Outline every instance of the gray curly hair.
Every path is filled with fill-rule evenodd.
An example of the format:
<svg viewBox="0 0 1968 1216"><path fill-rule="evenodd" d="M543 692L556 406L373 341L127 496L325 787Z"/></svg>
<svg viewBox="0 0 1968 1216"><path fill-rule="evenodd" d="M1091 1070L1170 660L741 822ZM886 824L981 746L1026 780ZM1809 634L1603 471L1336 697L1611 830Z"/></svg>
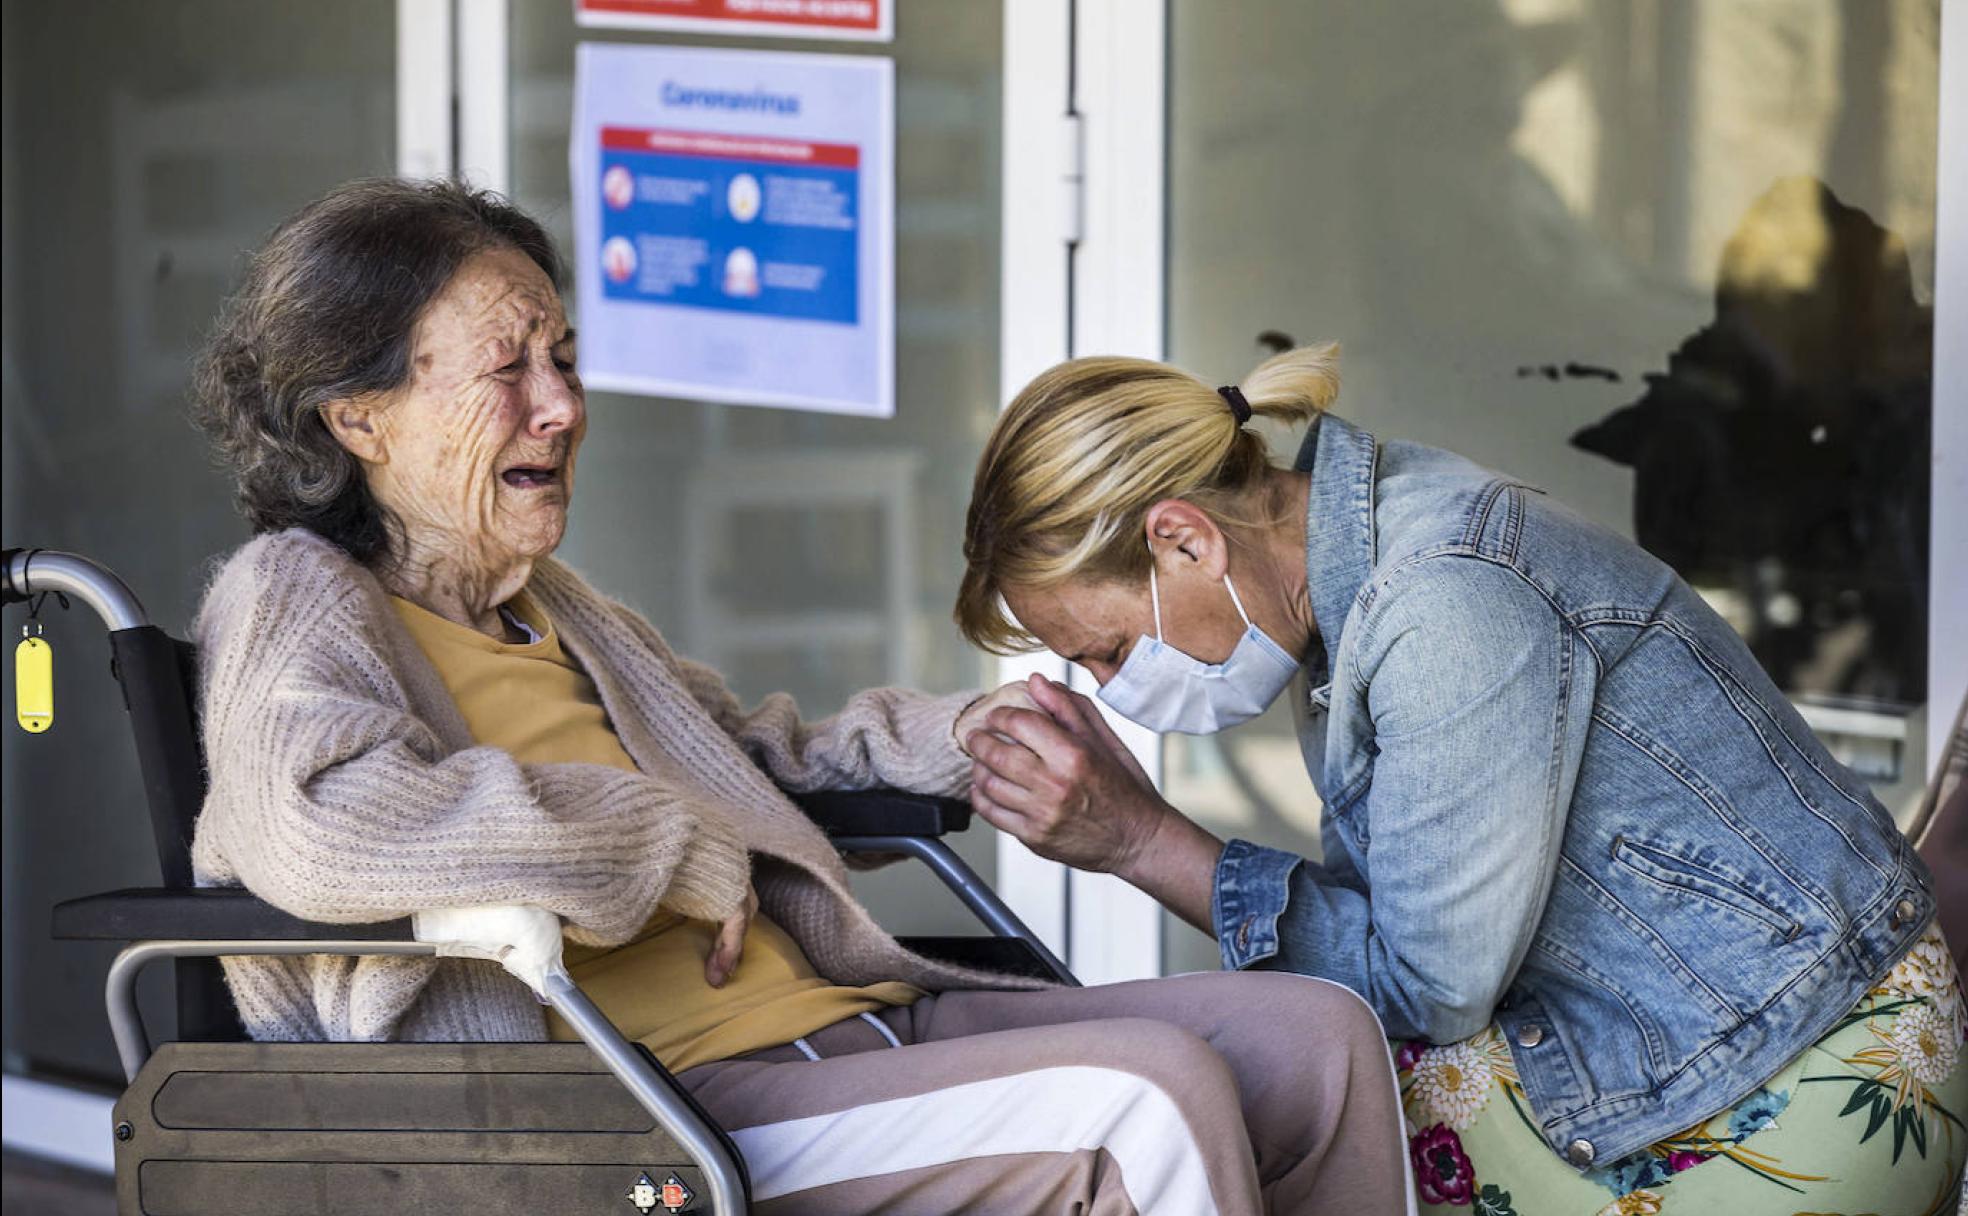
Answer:
<svg viewBox="0 0 1968 1216"><path fill-rule="evenodd" d="M389 559L395 525L369 491L359 462L334 439L319 411L326 404L396 388L408 378L414 324L467 258L488 248L511 247L529 256L558 288L564 283L562 261L542 226L496 194L449 182L411 183L390 178L348 182L307 206L279 226L252 258L238 290L227 300L193 373L193 415L235 480L238 505L257 533L303 527L337 544L359 561L373 566Z"/></svg>

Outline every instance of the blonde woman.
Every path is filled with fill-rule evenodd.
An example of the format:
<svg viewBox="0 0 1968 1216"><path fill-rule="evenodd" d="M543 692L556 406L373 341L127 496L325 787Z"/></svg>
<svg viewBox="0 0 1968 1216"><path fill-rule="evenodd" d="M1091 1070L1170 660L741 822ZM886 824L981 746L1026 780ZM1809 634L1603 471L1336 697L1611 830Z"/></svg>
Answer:
<svg viewBox="0 0 1968 1216"><path fill-rule="evenodd" d="M1247 721L1304 674L1294 707L1325 817L1320 861L1215 837L1158 797L1087 699L1035 676L1035 709L1001 706L969 737L977 811L1045 856L1124 877L1218 940L1224 964L1332 978L1363 994L1395 1037L1423 1203L1490 1213L1949 1210L1967 1147L1968 1076L1955 1065L1964 1030L1957 978L1936 930L1929 875L1863 782L1829 756L1732 630L1662 563L1527 486L1436 449L1380 440L1324 411L1337 395L1336 347L1278 354L1239 385L1215 388L1174 367L1124 358L1077 359L1041 375L1009 405L976 472L957 618L966 637L1001 653L1041 644L1087 667L1110 708L1153 730L1208 734ZM1293 467L1270 463L1254 415L1309 426Z"/></svg>

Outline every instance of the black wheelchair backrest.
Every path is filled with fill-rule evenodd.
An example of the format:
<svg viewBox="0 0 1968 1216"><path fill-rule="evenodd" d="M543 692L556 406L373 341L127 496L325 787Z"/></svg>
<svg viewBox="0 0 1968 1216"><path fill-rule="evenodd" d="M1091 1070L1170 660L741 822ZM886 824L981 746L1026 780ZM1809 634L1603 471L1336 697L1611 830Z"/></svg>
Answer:
<svg viewBox="0 0 1968 1216"><path fill-rule="evenodd" d="M190 643L175 639L156 626L146 625L110 633L115 672L130 716L164 887L192 887L190 842L207 783L198 730L196 650Z"/></svg>
<svg viewBox="0 0 1968 1216"><path fill-rule="evenodd" d="M197 656L196 647L149 624L110 632L114 668L129 713L164 888L192 888L190 843L208 783L198 726ZM200 957L175 960L177 1037L186 1041L234 1041L246 1037L216 959Z"/></svg>

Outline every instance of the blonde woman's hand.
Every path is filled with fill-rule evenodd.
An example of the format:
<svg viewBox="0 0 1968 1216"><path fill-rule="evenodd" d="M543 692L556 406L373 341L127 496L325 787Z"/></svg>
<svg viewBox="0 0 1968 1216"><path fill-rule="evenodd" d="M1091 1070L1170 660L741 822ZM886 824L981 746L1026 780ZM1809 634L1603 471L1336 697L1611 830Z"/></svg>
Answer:
<svg viewBox="0 0 1968 1216"><path fill-rule="evenodd" d="M1125 873L1172 809L1156 793L1131 755L1113 738L1096 710L1060 685L1036 676L1030 682L1031 706L1000 704L988 714L984 727L971 736L973 767L972 806L983 819L1025 843L1041 856L1085 870Z"/></svg>
<svg viewBox="0 0 1968 1216"><path fill-rule="evenodd" d="M1153 790L1153 783L1138 759L1114 730L1093 700L1065 684L1036 673L1029 679L1035 705L1050 715L1057 724L1085 742L1104 748L1143 788Z"/></svg>
<svg viewBox="0 0 1968 1216"><path fill-rule="evenodd" d="M984 728L972 736L973 776L972 803L980 818L1023 842L1038 855L1081 869L1113 873L1143 890L1202 931L1210 932L1210 905L1215 868L1224 844L1162 799L1143 770L1089 699L1036 674L1029 685L1037 710L1002 705L989 714Z"/></svg>
<svg viewBox="0 0 1968 1216"><path fill-rule="evenodd" d="M750 924L759 909L759 900L755 889L748 884L746 896L739 910L720 924L713 948L706 961L705 976L711 988L721 988L735 971L739 963Z"/></svg>
<svg viewBox="0 0 1968 1216"><path fill-rule="evenodd" d="M967 755L975 756L971 736L985 727L986 721L993 712L1001 708L1020 708L1043 713L1026 682L1015 680L979 697L966 707L954 721L952 732L959 747ZM1008 736L1000 736L1005 742L1015 742Z"/></svg>

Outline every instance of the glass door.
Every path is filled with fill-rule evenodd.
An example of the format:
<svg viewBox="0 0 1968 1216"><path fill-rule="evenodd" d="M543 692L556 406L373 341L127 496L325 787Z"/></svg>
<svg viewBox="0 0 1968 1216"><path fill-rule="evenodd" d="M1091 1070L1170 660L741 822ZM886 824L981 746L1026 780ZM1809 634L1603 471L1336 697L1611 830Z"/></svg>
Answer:
<svg viewBox="0 0 1968 1216"><path fill-rule="evenodd" d="M1903 817L1916 806L1924 781L1940 4L1593 3L1588 0L1210 5L1171 4L1167 337L1171 360L1229 381L1284 338L1344 342L1342 412L1374 431L1449 448L1527 479L1669 562L1734 624L1821 736ZM1218 830L1317 855L1317 807L1283 711L1217 739L1171 739L1165 757L1169 796ZM1170 926L1169 968L1211 965L1214 944Z"/></svg>
<svg viewBox="0 0 1968 1216"><path fill-rule="evenodd" d="M1966 509L1958 480L1937 499L1935 451L1964 442L1935 385L1936 222L1968 205L1957 196L1938 206L1942 6L1935 0L1871 4L1556 0L1167 2L1166 38L1117 69L1084 24L1100 0L1082 0L1077 70L1087 130L1085 251L1119 239L1126 249L1075 264L1076 320L1153 303L1159 323L1074 348L1166 357L1216 383L1235 381L1279 345L1337 338L1344 345L1341 413L1382 435L1440 445L1528 480L1668 560L1734 624L1822 738L1905 821L1924 787L1929 747L1962 697L1961 645L1942 622L1965 577L1957 557L1930 567L1930 541ZM1214 831L1317 856L1320 813L1283 706L1217 738L1171 737L1158 749L1166 795ZM1160 146L1096 169L1089 77L1117 83L1099 105L1167 130ZM1215 943L1157 911L1114 915L1141 935L1159 926L1164 971L1217 967ZM1150 211L1154 233L1127 235L1125 209Z"/></svg>
<svg viewBox="0 0 1968 1216"><path fill-rule="evenodd" d="M247 538L230 492L186 418L187 367L247 252L284 216L340 181L395 172L401 113L397 101L398 61L432 49L448 64L449 45L399 41L399 9L430 8L424 0L352 0L332 6L263 4L250 0L100 0L85 4L7 4L4 9L4 383L0 528L9 544L77 550L105 562L130 582L157 623L182 635L213 559ZM4 1013L9 1147L52 1126L16 1086L21 1073L109 1083L121 1078L102 1010L102 977L115 948L49 940L48 909L62 899L158 881L155 858L126 714L108 672L108 648L101 625L84 609L63 613L51 602L41 616L58 657L60 717L46 736L2 730L4 799ZM87 1141L108 1158L106 1101ZM168 1004L150 1000L148 1012L168 1032Z"/></svg>

